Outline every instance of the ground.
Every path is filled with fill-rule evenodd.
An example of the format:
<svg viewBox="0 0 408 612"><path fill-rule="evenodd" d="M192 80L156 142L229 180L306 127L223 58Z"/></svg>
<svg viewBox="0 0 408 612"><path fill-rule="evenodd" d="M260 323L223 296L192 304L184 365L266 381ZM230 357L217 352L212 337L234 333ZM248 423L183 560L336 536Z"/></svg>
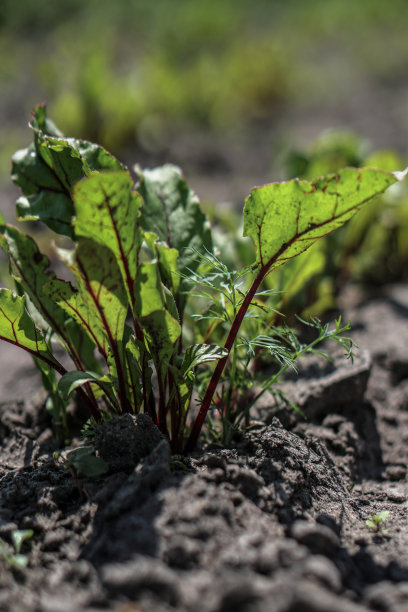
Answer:
<svg viewBox="0 0 408 612"><path fill-rule="evenodd" d="M233 448L204 448L179 461L172 460L164 439L143 460L130 459L119 431L142 426L132 418L116 423L118 457L125 460L105 477L81 480L82 496L70 474L55 466L53 456L56 444L49 422L34 391L37 384L34 377L26 388L17 385L14 399L6 354L2 351L1 384L8 376L10 395L0 408L1 449L0 476L0 535L8 544L14 529L33 529L34 535L22 548L29 562L25 570L11 570L4 562L0 576L0 610L51 612L114 611L247 612L355 612L367 610L402 612L408 608L407 450L408 424L408 289L395 285L370 298L359 290L351 291L343 298L344 316L351 319L360 354L352 364L335 353L333 365L312 358L300 368L299 378L286 381L287 393L300 404L308 419L303 420L284 410L275 414L266 400L255 408L253 428L235 441ZM366 519L388 510L387 533L378 533L366 526Z"/></svg>

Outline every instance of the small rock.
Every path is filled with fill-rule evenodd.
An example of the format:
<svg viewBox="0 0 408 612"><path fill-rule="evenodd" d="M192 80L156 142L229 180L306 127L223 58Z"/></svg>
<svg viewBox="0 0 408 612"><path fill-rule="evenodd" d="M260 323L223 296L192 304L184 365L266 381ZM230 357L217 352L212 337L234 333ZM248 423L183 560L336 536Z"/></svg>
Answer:
<svg viewBox="0 0 408 612"><path fill-rule="evenodd" d="M236 584L234 587L229 589L223 596L218 608L218 612L229 612L242 611L255 612L260 609L261 596L256 591L252 584L247 581L240 584Z"/></svg>
<svg viewBox="0 0 408 612"><path fill-rule="evenodd" d="M228 476L230 481L240 490L242 494L251 499L258 497L259 491L265 484L264 479L253 470L246 468L238 468L229 471Z"/></svg>
<svg viewBox="0 0 408 612"><path fill-rule="evenodd" d="M42 549L46 551L55 551L60 549L63 542L68 541L70 533L64 529L60 528L55 530L50 531L46 531L42 546Z"/></svg>

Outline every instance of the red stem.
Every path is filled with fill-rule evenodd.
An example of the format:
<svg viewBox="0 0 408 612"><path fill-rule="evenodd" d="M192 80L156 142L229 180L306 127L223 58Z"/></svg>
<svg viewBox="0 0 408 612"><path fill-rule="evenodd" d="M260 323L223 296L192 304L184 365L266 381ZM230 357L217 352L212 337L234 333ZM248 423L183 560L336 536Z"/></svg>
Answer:
<svg viewBox="0 0 408 612"><path fill-rule="evenodd" d="M204 397L198 414L194 423L189 437L186 443L185 452L191 452L195 447L214 394L222 373L227 361L240 327L248 309L262 281L271 268L278 260L281 256L302 234L296 234L287 242L282 244L279 250L264 265L261 255L261 267L250 288L233 322L224 347L227 351L227 355L219 360L213 374Z"/></svg>
<svg viewBox="0 0 408 612"><path fill-rule="evenodd" d="M261 267L236 316L234 320L227 338L224 347L228 352L226 356L222 357L218 362L208 386L189 437L185 447L185 452L191 452L194 448L196 444L209 408L214 394L222 373L227 361L240 327L247 311L265 275L277 257L272 258L266 266Z"/></svg>

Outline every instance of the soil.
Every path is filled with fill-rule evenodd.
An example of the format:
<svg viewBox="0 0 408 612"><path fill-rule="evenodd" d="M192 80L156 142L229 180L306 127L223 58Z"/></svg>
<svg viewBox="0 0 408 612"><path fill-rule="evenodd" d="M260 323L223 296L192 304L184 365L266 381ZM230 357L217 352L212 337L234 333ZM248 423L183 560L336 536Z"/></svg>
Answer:
<svg viewBox="0 0 408 612"><path fill-rule="evenodd" d="M57 446L48 418L37 397L3 402L0 408L1 453L0 470L0 537L10 545L14 529L33 529L35 535L22 546L28 561L26 569L11 569L3 560L0 575L0 611L77 612L87 611L146 612L355 612L367 610L402 612L408 609L408 515L407 511L408 365L408 288L397 285L370 299L352 293L344 300L345 316L353 321L353 334L361 349L353 364L334 353L332 364L313 357L303 362L298 378L289 378L284 384L290 398L296 400L308 418L304 420L283 408L273 410L271 398L255 406L253 428L238 438L232 448L206 447L189 457L172 459L167 445L145 418L122 417L99 434L98 449L111 466L109 474L94 479L80 478L81 492L71 475L54 464L53 453ZM366 518L388 510L387 533L376 533L365 525ZM126 439L136 441L141 434L150 442L141 453L125 446Z"/></svg>

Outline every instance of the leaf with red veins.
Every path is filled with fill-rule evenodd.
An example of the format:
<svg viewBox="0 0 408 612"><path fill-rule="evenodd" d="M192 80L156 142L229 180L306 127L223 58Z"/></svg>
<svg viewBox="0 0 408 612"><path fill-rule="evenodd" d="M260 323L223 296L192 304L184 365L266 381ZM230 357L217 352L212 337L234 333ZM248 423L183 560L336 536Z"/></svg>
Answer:
<svg viewBox="0 0 408 612"><path fill-rule="evenodd" d="M140 209L142 202L141 197L132 190L133 182L129 173L121 172L112 172L100 174L94 174L78 183L74 191L74 202L76 218L74 222L75 232L78 237L91 239L98 244L109 248L115 257L122 277L130 305L133 311L135 302L134 287L138 262L138 255L142 240L142 232L139 226Z"/></svg>
<svg viewBox="0 0 408 612"><path fill-rule="evenodd" d="M93 369L95 365L92 353L92 346L87 344L80 327L75 325L66 312L59 304L44 291L44 286L57 279L50 268L49 258L41 252L33 239L13 226L5 224L0 226L0 245L8 256L12 276L22 287L32 303L41 316L54 332L59 336L78 369L84 368Z"/></svg>
<svg viewBox="0 0 408 612"><path fill-rule="evenodd" d="M341 226L372 198L382 193L391 185L405 177L404 173L396 174L370 168L345 168L333 175L328 175L311 181L295 179L289 181L272 183L253 189L246 200L244 211L244 235L252 238L256 247L256 263L270 271L309 248L313 243Z"/></svg>
<svg viewBox="0 0 408 612"><path fill-rule="evenodd" d="M25 306L25 297L21 297L14 294L9 289L0 289L0 339L4 340L27 351L31 354L47 363L61 374L65 374L65 369L61 365L53 356L48 347L40 331L35 325L28 313Z"/></svg>

